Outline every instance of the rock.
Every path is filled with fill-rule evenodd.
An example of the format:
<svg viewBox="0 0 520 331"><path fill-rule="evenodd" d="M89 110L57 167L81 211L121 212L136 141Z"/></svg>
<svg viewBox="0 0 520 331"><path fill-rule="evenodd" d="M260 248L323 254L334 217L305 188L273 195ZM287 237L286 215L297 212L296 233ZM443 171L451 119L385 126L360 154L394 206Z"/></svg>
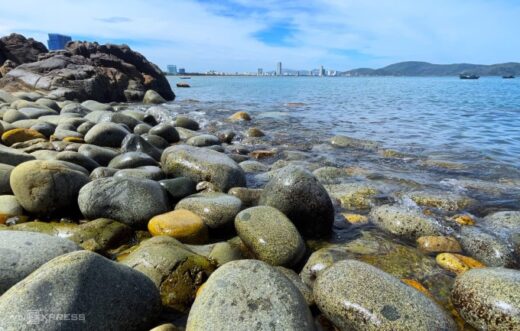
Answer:
<svg viewBox="0 0 520 331"><path fill-rule="evenodd" d="M3 120L9 123L14 123L17 121L28 119L29 119L29 117L18 110L16 109L8 109L3 116Z"/></svg>
<svg viewBox="0 0 520 331"><path fill-rule="evenodd" d="M266 165L257 161L249 160L248 161L244 161L238 164L246 173L256 173L265 172L269 170L269 167Z"/></svg>
<svg viewBox="0 0 520 331"><path fill-rule="evenodd" d="M8 72L6 76L0 79L0 88L5 88L9 90L35 90L48 92L47 97L54 99L83 100L94 100L102 102L119 101L141 101L146 90L154 90L167 100L172 100L175 96L168 82L158 67L148 61L140 54L133 51L126 45L100 45L96 43L75 41L68 44L63 51L44 54L35 62L23 64Z"/></svg>
<svg viewBox="0 0 520 331"><path fill-rule="evenodd" d="M259 129L255 127L251 128L249 128L246 132L246 136L249 137L261 137L265 136L265 133Z"/></svg>
<svg viewBox="0 0 520 331"><path fill-rule="evenodd" d="M40 54L49 52L43 43L36 41L32 38L26 38L22 35L13 33L0 39L0 64L7 60L13 61L16 65L37 61Z"/></svg>
<svg viewBox="0 0 520 331"><path fill-rule="evenodd" d="M145 104L159 104L167 102L160 94L153 90L147 90L145 94L144 93L143 102Z"/></svg>
<svg viewBox="0 0 520 331"><path fill-rule="evenodd" d="M379 144L374 141L358 139L346 136L335 136L331 138L330 142L334 147L343 148L349 148L373 151L377 150L379 148Z"/></svg>
<svg viewBox="0 0 520 331"><path fill-rule="evenodd" d="M88 131L84 138L86 143L100 146L109 147L120 147L123 140L129 132L121 125L108 122L103 123L98 123Z"/></svg>
<svg viewBox="0 0 520 331"><path fill-rule="evenodd" d="M473 269L457 277L451 294L453 304L462 317L470 324L478 330L515 330L520 329L520 271L502 268L485 268L483 269Z"/></svg>
<svg viewBox="0 0 520 331"><path fill-rule="evenodd" d="M145 123L141 123L137 125L134 128L133 132L138 135L141 135L149 132L152 127L148 124Z"/></svg>
<svg viewBox="0 0 520 331"><path fill-rule="evenodd" d="M258 203L262 194L263 190L261 189L253 189L241 187L236 187L236 188L229 189L228 194L234 196L238 198L242 201L242 206L245 207L250 207L258 205Z"/></svg>
<svg viewBox="0 0 520 331"><path fill-rule="evenodd" d="M339 201L342 207L349 210L363 210L370 209L374 203L375 197L381 193L375 186L369 184L359 183L347 183L349 184L326 185L325 187L331 196Z"/></svg>
<svg viewBox="0 0 520 331"><path fill-rule="evenodd" d="M297 264L303 256L305 252L305 245L298 231L291 221L282 213L276 209L268 206L257 206L242 211L235 217L235 227L239 236L245 244L254 254L258 258L263 261L275 266L293 266Z"/></svg>
<svg viewBox="0 0 520 331"><path fill-rule="evenodd" d="M40 138L45 139L46 137L42 134L35 130L19 128L20 129L14 129L7 131L2 134L2 141L5 145L10 146L16 143L23 142L34 139Z"/></svg>
<svg viewBox="0 0 520 331"><path fill-rule="evenodd" d="M143 136L142 134L142 138L149 143L159 149L162 150L166 148L171 145L165 140L165 139L159 136L155 135L148 134L144 134Z"/></svg>
<svg viewBox="0 0 520 331"><path fill-rule="evenodd" d="M101 116L98 122L109 122L123 125L132 131L134 127L140 123L140 121L136 119L135 118L124 114L120 112L105 112L105 114Z"/></svg>
<svg viewBox="0 0 520 331"><path fill-rule="evenodd" d="M244 173L241 169L234 161L224 154L206 149L184 145L177 145L168 148L164 151L161 158L161 162L163 169L167 175L175 177L184 176L192 179L197 182L204 181L208 181L214 184L223 191L226 191L232 187L245 186L246 182Z"/></svg>
<svg viewBox="0 0 520 331"><path fill-rule="evenodd" d="M161 123L151 128L148 132L150 134L159 136L165 139L167 142L172 143L178 142L180 139L179 134L173 125L166 123Z"/></svg>
<svg viewBox="0 0 520 331"><path fill-rule="evenodd" d="M221 242L215 244L212 249L209 253L208 257L211 261L215 261L219 267L229 262L237 260L242 259L242 255L240 250L226 242Z"/></svg>
<svg viewBox="0 0 520 331"><path fill-rule="evenodd" d="M230 144L235 136L236 136L236 133L231 130L225 130L223 131L218 133L218 137L221 142Z"/></svg>
<svg viewBox="0 0 520 331"><path fill-rule="evenodd" d="M234 121L251 121L251 117L247 112L241 111L235 113L229 117L229 120Z"/></svg>
<svg viewBox="0 0 520 331"><path fill-rule="evenodd" d="M460 230L460 236L459 241L464 251L473 257L489 266L496 267L514 267L519 265L519 257L515 255L514 247L509 243L493 235L474 227L462 227Z"/></svg>
<svg viewBox="0 0 520 331"><path fill-rule="evenodd" d="M58 104L53 100L45 98L39 98L36 102L37 104L54 110L59 112L61 110Z"/></svg>
<svg viewBox="0 0 520 331"><path fill-rule="evenodd" d="M33 130L38 132L45 136L45 140L51 137L55 132L56 128L56 126L50 123L46 122L42 122L34 125L30 127L30 130Z"/></svg>
<svg viewBox="0 0 520 331"><path fill-rule="evenodd" d="M418 248L427 253L452 252L458 253L462 252L462 248L456 239L452 237L442 236L424 236L417 239Z"/></svg>
<svg viewBox="0 0 520 331"><path fill-rule="evenodd" d="M191 211L200 216L207 226L212 229L221 228L232 223L235 217L240 211L242 208L242 202L237 198L231 195L215 192L208 193L201 193L193 195L183 199L177 203L175 210L182 209Z"/></svg>
<svg viewBox="0 0 520 331"><path fill-rule="evenodd" d="M486 266L478 261L469 257L460 254L450 253L441 253L436 256L436 261L440 267L444 269L452 272L456 274L460 274L474 268L482 268Z"/></svg>
<svg viewBox="0 0 520 331"><path fill-rule="evenodd" d="M0 163L0 194L11 194L12 192L9 181L10 181L10 177L11 173L14 168L13 166L5 164Z"/></svg>
<svg viewBox="0 0 520 331"><path fill-rule="evenodd" d="M0 215L5 215L14 216L23 215L23 209L22 207L17 200L15 196L11 195L0 195Z"/></svg>
<svg viewBox="0 0 520 331"><path fill-rule="evenodd" d="M122 178L131 177L144 179L148 179L156 181L159 180L164 179L165 176L163 171L159 167L155 166L141 166L143 167L125 169L119 170L112 176L115 178Z"/></svg>
<svg viewBox="0 0 520 331"><path fill-rule="evenodd" d="M434 218L423 215L418 211L396 206L386 205L373 208L370 214L371 219L375 225L384 231L404 239L414 241L423 236L435 236L442 235L444 230L440 223Z"/></svg>
<svg viewBox="0 0 520 331"><path fill-rule="evenodd" d="M114 110L112 106L109 104L101 103L95 100L87 100L83 102L82 101L81 105L91 111L112 111Z"/></svg>
<svg viewBox="0 0 520 331"><path fill-rule="evenodd" d="M91 172L90 176L89 176L91 180L95 180L95 179L111 177L115 175L119 170L120 169L114 169L106 167L98 167Z"/></svg>
<svg viewBox="0 0 520 331"><path fill-rule="evenodd" d="M190 138L185 143L192 146L201 147L217 145L220 145L220 140L216 136L208 134L202 134L200 135L194 136Z"/></svg>
<svg viewBox="0 0 520 331"><path fill-rule="evenodd" d="M195 121L187 117L183 116L177 116L175 120L175 125L173 126L183 128L196 131L200 128L198 123Z"/></svg>
<svg viewBox="0 0 520 331"><path fill-rule="evenodd" d="M501 212L497 212L493 214L488 215L479 223L483 229L490 233L492 233L506 242L511 243L514 248L516 252L517 256L520 256L520 211L503 211Z"/></svg>
<svg viewBox="0 0 520 331"><path fill-rule="evenodd" d="M196 193L196 187L197 183L189 178L185 177L177 177L179 178L167 179L159 181L159 184L166 190L173 201L178 201L186 197Z"/></svg>
<svg viewBox="0 0 520 331"><path fill-rule="evenodd" d="M256 159L262 159L269 158L275 156L277 152L274 150L255 150L250 153L250 156Z"/></svg>
<svg viewBox="0 0 520 331"><path fill-rule="evenodd" d="M63 329L86 330L141 330L151 326L161 310L159 294L152 282L144 275L118 263L109 260L95 253L83 251L66 254L52 260L15 285L0 298L0 314L4 317L0 321L0 328L8 330L59 330ZM37 311L40 317L59 312L70 319L60 318L45 320L44 328L40 323L27 325L27 321L21 320L12 312Z"/></svg>
<svg viewBox="0 0 520 331"><path fill-rule="evenodd" d="M317 306L340 330L456 330L455 322L432 300L418 291L408 286L392 276L370 265L356 260L347 260L336 263L319 275L313 291Z"/></svg>
<svg viewBox="0 0 520 331"><path fill-rule="evenodd" d="M452 212L464 210L470 208L476 204L476 201L470 198L452 193L448 193L444 191L440 192L435 192L418 191L414 192L411 192L407 194L415 203L421 206L440 209L447 212Z"/></svg>
<svg viewBox="0 0 520 331"><path fill-rule="evenodd" d="M157 182L145 179L127 178L123 179L109 178L100 178L89 183L82 188L79 193L78 201L81 212L87 219L108 218L119 221L134 228L138 228L145 227L149 219L156 215L164 213L169 210L168 203L168 199L165 192Z"/></svg>
<svg viewBox="0 0 520 331"><path fill-rule="evenodd" d="M168 235L184 243L193 244L201 244L207 242L208 232L207 227L199 216L188 210L178 209L173 211L155 216L148 222L148 229L153 236Z"/></svg>
<svg viewBox="0 0 520 331"><path fill-rule="evenodd" d="M161 156L161 152L155 147L141 137L135 134L128 134L122 142L121 147L121 152L139 152L144 153L148 155L154 159L154 160L159 161Z"/></svg>
<svg viewBox="0 0 520 331"><path fill-rule="evenodd" d="M45 161L36 160L23 163L17 166L11 173L10 182L11 187L16 197L24 209L32 213L45 215L52 214L57 212L62 213L67 210L74 210L77 206L77 198L79 190L88 182L88 177L83 173L73 168L69 163L61 161Z"/></svg>
<svg viewBox="0 0 520 331"><path fill-rule="evenodd" d="M35 160L35 157L32 155L13 148L7 147L0 144L0 159L3 164L11 165L12 166L16 166L21 163L32 160Z"/></svg>
<svg viewBox="0 0 520 331"><path fill-rule="evenodd" d="M317 169L313 171L313 175L323 184L339 184L343 178L348 177L348 175L345 169L333 167L323 167Z"/></svg>
<svg viewBox="0 0 520 331"><path fill-rule="evenodd" d="M143 166L156 166L157 162L153 158L147 154L140 152L126 152L115 157L109 162L108 167L116 169L120 169L135 168Z"/></svg>
<svg viewBox="0 0 520 331"><path fill-rule="evenodd" d="M198 294L188 316L186 331L209 330L248 330L253 326L259 330L315 330L311 314L301 293L283 274L263 262L254 260L241 260L227 263L213 273Z"/></svg>
<svg viewBox="0 0 520 331"><path fill-rule="evenodd" d="M79 225L73 223L57 222L45 222L33 221L29 222L21 223L9 226L5 230L23 231L32 232L36 232L62 238L68 238L73 235Z"/></svg>
<svg viewBox="0 0 520 331"><path fill-rule="evenodd" d="M298 289L303 296L308 306L312 306L315 304L312 289L304 283L303 282L298 274L292 270L284 267L276 267L276 269L286 276Z"/></svg>
<svg viewBox="0 0 520 331"><path fill-rule="evenodd" d="M101 166L97 162L90 158L78 152L68 151L59 152L56 156L56 160L64 161L76 164L86 169L90 172L96 168Z"/></svg>
<svg viewBox="0 0 520 331"><path fill-rule="evenodd" d="M112 149L88 144L83 144L79 147L78 152L87 157L92 159L96 162L102 166L107 166L112 159L118 155L118 152Z"/></svg>
<svg viewBox="0 0 520 331"><path fill-rule="evenodd" d="M367 216L358 214L348 213L344 213L340 214L345 218L346 221L352 224L365 224L369 223L369 220Z"/></svg>
<svg viewBox="0 0 520 331"><path fill-rule="evenodd" d="M14 231L0 231L0 264L2 267L0 270L0 295L27 276L42 265L55 257L81 249L76 244L69 240L34 232ZM4 319L2 318L0 325Z"/></svg>
<svg viewBox="0 0 520 331"><path fill-rule="evenodd" d="M204 257L196 254L190 251L176 239L166 236L158 236L144 241L121 262L141 272L151 279L160 291L163 305L178 311L187 312L191 304L195 298L195 293L213 271L215 267Z"/></svg>
<svg viewBox="0 0 520 331"><path fill-rule="evenodd" d="M324 236L330 233L334 217L334 210L330 198L325 189L316 179L312 174L302 168L290 166L279 171L265 186L260 199L259 204L273 207L284 213L296 226L302 235L311 237L316 236Z"/></svg>
<svg viewBox="0 0 520 331"><path fill-rule="evenodd" d="M79 225L72 235L68 239L75 242L84 249L96 252L106 252L108 249L115 248L129 241L132 237L133 232L131 228L124 224L107 218L100 218L95 220L85 223Z"/></svg>

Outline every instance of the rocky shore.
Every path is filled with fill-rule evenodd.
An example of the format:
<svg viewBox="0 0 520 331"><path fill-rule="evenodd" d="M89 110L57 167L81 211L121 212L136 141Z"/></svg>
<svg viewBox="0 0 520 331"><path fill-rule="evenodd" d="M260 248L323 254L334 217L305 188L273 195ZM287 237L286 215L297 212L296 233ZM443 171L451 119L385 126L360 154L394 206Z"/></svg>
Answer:
<svg viewBox="0 0 520 331"><path fill-rule="evenodd" d="M77 42L69 43L65 51L49 52L35 41L15 35L0 40L1 87L0 100L0 330L485 330L520 330L520 211L502 207L484 208L485 197L511 193L507 183L467 182L473 191L445 191L383 173L376 173L322 157L322 150L358 158L380 158L388 163L404 161L453 172L457 165L425 160L384 148L377 143L343 136L328 137L312 147L290 142L279 143L255 115L244 112L213 114L186 111L183 105L167 103L175 95L157 67L127 47Z"/></svg>

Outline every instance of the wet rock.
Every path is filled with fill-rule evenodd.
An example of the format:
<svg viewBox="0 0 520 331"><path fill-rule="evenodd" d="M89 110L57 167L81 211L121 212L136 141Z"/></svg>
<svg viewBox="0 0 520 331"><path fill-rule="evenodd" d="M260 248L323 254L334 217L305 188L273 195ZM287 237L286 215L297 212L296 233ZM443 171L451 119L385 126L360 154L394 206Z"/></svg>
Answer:
<svg viewBox="0 0 520 331"><path fill-rule="evenodd" d="M250 156L256 159L263 159L272 157L276 155L277 151L275 150L255 150L250 153Z"/></svg>
<svg viewBox="0 0 520 331"><path fill-rule="evenodd" d="M133 132L138 135L141 135L149 132L152 127L148 124L145 123L141 123L137 125L134 128Z"/></svg>
<svg viewBox="0 0 520 331"><path fill-rule="evenodd" d="M15 196L13 195L0 195L0 215L23 215L23 208L19 203Z"/></svg>
<svg viewBox="0 0 520 331"><path fill-rule="evenodd" d="M102 103L99 102L94 100L87 100L83 102L80 105L90 110L91 111L112 111L114 110L112 106L110 104Z"/></svg>
<svg viewBox="0 0 520 331"><path fill-rule="evenodd" d="M55 131L56 127L55 125L47 122L41 122L31 126L30 130L34 130L40 133L45 136L46 140L47 139L53 135Z"/></svg>
<svg viewBox="0 0 520 331"><path fill-rule="evenodd" d="M114 219L132 227L137 228L145 227L149 219L154 216L168 211L169 207L167 195L162 188L157 182L145 179L127 178L123 179L109 178L101 178L93 181L84 186L79 193L78 201L81 212L87 219L106 218Z"/></svg>
<svg viewBox="0 0 520 331"><path fill-rule="evenodd" d="M17 121L22 120L29 119L29 117L18 110L13 108L6 111L3 116L3 120L9 123L13 123Z"/></svg>
<svg viewBox="0 0 520 331"><path fill-rule="evenodd" d="M336 136L331 138L330 142L334 147L345 148L349 148L365 150L374 151L379 148L379 144L374 141L358 139L346 136Z"/></svg>
<svg viewBox="0 0 520 331"><path fill-rule="evenodd" d="M178 142L180 139L179 134L173 125L168 123L160 123L149 130L148 134L160 136L165 139L167 142L172 143Z"/></svg>
<svg viewBox="0 0 520 331"><path fill-rule="evenodd" d="M308 306L313 306L314 304L314 296L311 288L305 284L297 273L290 269L284 267L278 266L280 267L276 267L276 269L286 276L299 290L300 292L303 296Z"/></svg>
<svg viewBox="0 0 520 331"><path fill-rule="evenodd" d="M136 178L147 179L157 181L165 178L165 175L161 168L154 166L143 166L138 168L124 169L119 170L112 176L115 178L122 178L131 177Z"/></svg>
<svg viewBox="0 0 520 331"><path fill-rule="evenodd" d="M196 187L197 183L189 178L185 177L177 177L179 178L167 179L159 181L159 184L166 190L168 194L172 199L174 201L178 201L186 197L196 193Z"/></svg>
<svg viewBox="0 0 520 331"><path fill-rule="evenodd" d="M424 236L417 239L418 248L427 253L450 252L454 252L458 253L462 251L462 249L460 245L456 239L452 237L444 236Z"/></svg>
<svg viewBox="0 0 520 331"><path fill-rule="evenodd" d="M56 160L64 161L76 164L81 166L86 169L90 172L96 168L101 166L97 162L90 158L78 152L68 151L62 151L64 152L59 152L56 156Z"/></svg>
<svg viewBox="0 0 520 331"><path fill-rule="evenodd" d="M170 236L184 243L193 244L201 244L206 242L208 237L208 230L201 217L188 210L182 209L178 209L173 211L155 216L148 222L148 229L153 236L158 236L165 235Z"/></svg>
<svg viewBox="0 0 520 331"><path fill-rule="evenodd" d="M73 223L57 222L45 222L33 221L31 222L21 223L9 226L5 230L36 232L62 238L68 238L74 234L77 229L78 225Z"/></svg>
<svg viewBox="0 0 520 331"><path fill-rule="evenodd" d="M520 329L520 281L520 271L502 268L485 268L483 269L475 269L468 271L456 278L452 293L452 301L457 310L464 319L474 327L479 330L513 330Z"/></svg>
<svg viewBox="0 0 520 331"><path fill-rule="evenodd" d="M140 152L126 152L115 157L109 162L108 167L116 169L120 169L135 168L145 166L156 166L157 162L153 158L147 154Z"/></svg>
<svg viewBox="0 0 520 331"><path fill-rule="evenodd" d="M251 121L251 117L247 112L241 111L240 112L236 112L228 118L232 121Z"/></svg>
<svg viewBox="0 0 520 331"><path fill-rule="evenodd" d="M200 147L210 146L214 145L218 145L220 144L220 140L216 136L208 134L203 134L195 136L194 136L190 138L186 141L186 144L193 146Z"/></svg>
<svg viewBox="0 0 520 331"><path fill-rule="evenodd" d="M372 209L370 216L375 225L384 231L392 234L404 239L414 241L422 236L435 236L442 235L444 230L441 224L436 219L424 215L418 211L396 206L384 205Z"/></svg>
<svg viewBox="0 0 520 331"><path fill-rule="evenodd" d="M35 160L23 163L17 166L11 173L10 182L11 187L16 197L24 209L32 213L41 214L51 214L57 212L61 213L67 210L74 210L78 204L76 203L79 190L88 182L88 176L72 167L69 163L61 161L45 161Z"/></svg>
<svg viewBox="0 0 520 331"><path fill-rule="evenodd" d="M181 127L176 126L176 130L178 131L180 139L182 140L186 140L198 135L200 135L200 133L196 131Z"/></svg>
<svg viewBox="0 0 520 331"><path fill-rule="evenodd" d="M211 261L215 261L215 262L219 267L229 262L241 259L243 258L241 253L239 249L233 246L226 242L221 242L215 244L209 253L208 257Z"/></svg>
<svg viewBox="0 0 520 331"><path fill-rule="evenodd" d="M475 205L476 201L470 198L452 193L442 192L433 192L419 191L417 192L412 192L407 194L415 203L421 206L440 209L449 212L464 210L469 208Z"/></svg>
<svg viewBox="0 0 520 331"><path fill-rule="evenodd" d="M177 116L175 120L175 127L178 127L196 131L200 128L198 123L195 121L187 117L183 116Z"/></svg>
<svg viewBox="0 0 520 331"><path fill-rule="evenodd" d="M265 172L269 170L269 167L266 165L257 161L249 160L248 161L244 161L239 163L239 166L247 173L256 173Z"/></svg>
<svg viewBox="0 0 520 331"><path fill-rule="evenodd" d="M314 324L309 310L304 299L298 289L281 273L263 262L254 260L242 260L227 263L212 274L204 286L199 292L190 312L186 329L187 331L206 330L242 330L249 329L253 326L260 330L268 329L285 330L314 330Z"/></svg>
<svg viewBox="0 0 520 331"><path fill-rule="evenodd" d="M84 249L96 252L106 252L108 249L115 248L131 240L133 233L132 229L125 224L106 218L100 218L86 223L80 224L74 232L68 239L75 242Z"/></svg>
<svg viewBox="0 0 520 331"><path fill-rule="evenodd" d="M45 320L44 330L72 329L77 330L140 330L151 326L161 310L159 294L153 283L142 274L120 264L88 251L80 251L66 254L52 260L15 285L0 298L0 314L4 317L0 321L0 327L7 330L42 330L41 324L29 324L24 320L20 320L14 312L37 311L43 316L59 313L68 316L75 315L78 320L60 318Z"/></svg>
<svg viewBox="0 0 520 331"><path fill-rule="evenodd" d="M265 136L265 133L259 129L255 127L251 128L249 128L246 132L246 136L249 137L261 137Z"/></svg>
<svg viewBox="0 0 520 331"><path fill-rule="evenodd" d="M92 181L93 180L101 178L111 177L120 170L106 167L98 167L92 171L89 177Z"/></svg>
<svg viewBox="0 0 520 331"><path fill-rule="evenodd" d="M123 153L128 152L139 152L144 153L148 155L154 159L154 160L159 161L161 156L161 152L155 147L141 137L137 135L133 134L128 134L122 142L121 146L121 150Z"/></svg>
<svg viewBox="0 0 520 331"><path fill-rule="evenodd" d="M239 187L229 189L228 194L234 196L238 198L242 201L242 205L245 207L257 206L263 191L262 189L254 189Z"/></svg>
<svg viewBox="0 0 520 331"><path fill-rule="evenodd" d="M92 159L102 166L107 166L112 159L118 155L118 152L112 149L88 144L82 144L77 151L81 154Z"/></svg>
<svg viewBox="0 0 520 331"><path fill-rule="evenodd" d="M425 295L403 283L398 279L368 264L353 260L339 261L319 275L313 290L316 303L322 312L339 328L344 330L456 330L455 323L437 304Z"/></svg>
<svg viewBox="0 0 520 331"><path fill-rule="evenodd" d="M32 232L12 231L0 231L0 264L3 268L0 268L0 295L27 276L42 265L55 257L81 249L74 242L65 239L54 237L44 234Z"/></svg>
<svg viewBox="0 0 520 331"><path fill-rule="evenodd" d="M340 214L345 218L346 221L352 224L365 224L369 223L369 220L367 216L358 214L348 213L344 213Z"/></svg>
<svg viewBox="0 0 520 331"><path fill-rule="evenodd" d="M151 279L159 290L161 295L163 305L186 313L195 298L195 294L197 290L206 280L213 271L214 267L209 260L188 250L185 246L175 239L167 236L158 236L144 241L121 262L141 272Z"/></svg>
<svg viewBox="0 0 520 331"><path fill-rule="evenodd" d="M23 142L31 140L40 138L45 140L45 136L39 132L35 130L31 129L18 128L7 131L2 134L2 141L5 145L10 146L16 143Z"/></svg>
<svg viewBox="0 0 520 331"><path fill-rule="evenodd" d="M204 222L209 228L214 229L224 227L232 223L235 217L240 211L242 208L242 204L241 200L233 196L227 194L215 192L208 193L201 193L193 195L183 199L177 203L175 209L184 209L189 210L200 216Z"/></svg>
<svg viewBox="0 0 520 331"><path fill-rule="evenodd" d="M245 177L243 171L234 161L224 154L206 149L184 145L177 145L168 148L162 153L161 162L163 169L167 175L175 177L181 176L188 177L197 182L204 181L208 181L214 184L223 191L226 191L232 187L245 186Z"/></svg>
<svg viewBox="0 0 520 331"><path fill-rule="evenodd" d="M482 228L489 232L494 234L505 241L511 243L515 250L517 255L520 256L520 211L503 211L501 212L497 212L493 214L488 215L479 223Z"/></svg>
<svg viewBox="0 0 520 331"><path fill-rule="evenodd" d="M6 164L4 164L0 163L0 194L8 194L12 193L12 192L9 181L10 181L10 177L11 173L14 168L13 166Z"/></svg>
<svg viewBox="0 0 520 331"><path fill-rule="evenodd" d="M456 274L461 274L471 269L476 268L482 268L486 266L480 262L474 259L460 254L452 253L441 253L436 256L436 261L440 267L444 269L452 272Z"/></svg>
<svg viewBox="0 0 520 331"><path fill-rule="evenodd" d="M230 144L235 136L236 136L236 133L231 130L225 130L223 131L218 133L218 137L221 142Z"/></svg>
<svg viewBox="0 0 520 331"><path fill-rule="evenodd" d="M319 181L324 184L337 184L341 182L342 178L348 177L346 170L341 168L331 167L323 167L317 169L313 171L313 174L318 180Z"/></svg>
<svg viewBox="0 0 520 331"><path fill-rule="evenodd" d="M298 167L288 167L279 171L265 186L261 196L259 204L273 207L279 210L289 217L289 218L304 236L322 236L330 233L334 216L334 210L329 196L326 190L316 179L310 172Z"/></svg>
<svg viewBox="0 0 520 331"><path fill-rule="evenodd" d="M276 209L268 206L257 206L242 211L235 217L235 227L240 238L256 257L261 260L275 266L293 266L298 263L305 253L305 246L301 237L298 231L291 221L282 213Z"/></svg>
<svg viewBox="0 0 520 331"><path fill-rule="evenodd" d="M145 94L144 93L143 102L145 104L161 104L167 102L160 94L153 90L147 90Z"/></svg>
<svg viewBox="0 0 520 331"><path fill-rule="evenodd" d="M140 123L140 121L128 115L126 115L120 112L116 112L114 113L107 113L100 118L98 122L109 122L123 125L129 129L129 131L132 131L134 127Z"/></svg>
<svg viewBox="0 0 520 331"><path fill-rule="evenodd" d="M375 197L381 193L375 186L369 184L359 183L350 183L346 184L330 185L325 186L330 195L334 198L340 201L342 207L351 210L358 210L369 209L374 203Z"/></svg>
<svg viewBox="0 0 520 331"><path fill-rule="evenodd" d="M109 147L120 147L123 140L128 133L129 135L129 131L122 126L118 124L107 122L102 123L98 123L88 131L84 138L86 143L100 146Z"/></svg>
<svg viewBox="0 0 520 331"><path fill-rule="evenodd" d="M459 241L464 251L473 257L489 266L496 267L512 267L517 266L519 262L512 245L502 240L496 236L474 227L462 227L460 231L460 237Z"/></svg>
<svg viewBox="0 0 520 331"><path fill-rule="evenodd" d="M148 134L144 134L143 136L142 134L142 138L149 143L159 149L162 150L166 148L170 145L165 139L159 136L155 135Z"/></svg>

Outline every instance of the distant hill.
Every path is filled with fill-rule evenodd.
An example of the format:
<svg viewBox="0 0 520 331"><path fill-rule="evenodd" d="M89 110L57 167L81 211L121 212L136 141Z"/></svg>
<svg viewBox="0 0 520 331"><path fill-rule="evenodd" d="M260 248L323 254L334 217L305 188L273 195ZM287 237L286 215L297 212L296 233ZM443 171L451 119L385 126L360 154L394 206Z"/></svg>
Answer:
<svg viewBox="0 0 520 331"><path fill-rule="evenodd" d="M474 74L482 76L496 76L511 75L520 76L520 63L513 63L515 62L489 65L467 64L468 63L454 64L447 64L445 65L414 61L402 62L390 65L379 69L361 68L343 72L342 75L351 76L455 76L463 73Z"/></svg>

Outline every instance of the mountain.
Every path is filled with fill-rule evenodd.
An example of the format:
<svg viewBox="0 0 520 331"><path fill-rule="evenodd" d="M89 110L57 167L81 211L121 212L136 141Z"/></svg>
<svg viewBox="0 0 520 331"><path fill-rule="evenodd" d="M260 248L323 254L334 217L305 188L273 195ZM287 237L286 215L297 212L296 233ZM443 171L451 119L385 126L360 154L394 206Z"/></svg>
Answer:
<svg viewBox="0 0 520 331"><path fill-rule="evenodd" d="M520 76L520 63L511 62L507 63L488 65L469 64L465 63L457 64L447 64L445 65L414 61L402 62L390 65L379 69L361 68L343 72L342 75L349 76L455 76L464 73L474 74L482 76L494 76L511 75Z"/></svg>

